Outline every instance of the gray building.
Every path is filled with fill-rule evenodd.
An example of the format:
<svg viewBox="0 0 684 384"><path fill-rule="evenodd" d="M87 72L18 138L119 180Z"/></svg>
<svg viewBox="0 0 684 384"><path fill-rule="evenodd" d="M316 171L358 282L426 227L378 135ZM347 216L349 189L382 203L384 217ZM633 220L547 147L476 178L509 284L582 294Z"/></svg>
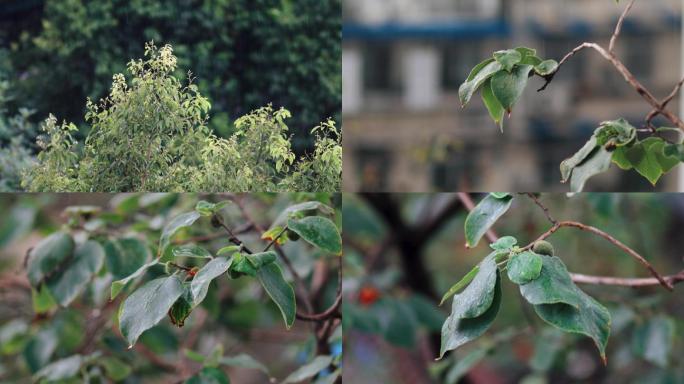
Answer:
<svg viewBox="0 0 684 384"><path fill-rule="evenodd" d="M609 64L593 51L582 52L567 62L545 92L534 92L543 82L535 77L509 119L505 119L503 135L491 121L478 96L464 109L459 108L457 88L473 66L498 50L522 45L536 48L540 57L558 59L584 41L595 41L606 45L624 5L609 1L583 0L431 0L427 1L395 0L345 0L343 8L343 94L345 190L429 191L434 190L514 190L563 191L569 188L560 183L559 163L581 147L600 121L623 117L640 126L650 108ZM666 96L680 77L680 22L681 2L677 0L637 1L624 26L615 50L628 68L658 97ZM637 174L613 169L588 181L587 190L654 190ZM659 182L658 190L674 190L677 184L676 175L668 175Z"/></svg>

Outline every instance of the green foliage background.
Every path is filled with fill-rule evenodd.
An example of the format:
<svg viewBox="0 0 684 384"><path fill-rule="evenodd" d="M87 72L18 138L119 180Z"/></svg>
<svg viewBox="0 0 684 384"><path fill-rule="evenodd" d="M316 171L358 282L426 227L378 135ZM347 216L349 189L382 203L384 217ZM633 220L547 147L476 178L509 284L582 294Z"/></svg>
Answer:
<svg viewBox="0 0 684 384"><path fill-rule="evenodd" d="M103 246L124 237L146 248L147 259L156 255L162 229L180 213L193 211L200 199L217 202L227 199L225 195L185 194L0 194L0 209L8 213L0 226L0 373L0 382L27 382L31 376L51 363L81 355L88 372L93 381L162 383L176 382L201 370L206 374L215 369L238 383L278 382L322 355L312 334L310 324L297 320L289 331L285 327L281 313L254 277L245 276L230 280L225 274L212 282L202 303L194 309L182 327L174 326L167 316L158 324L145 332L132 350L117 329L116 314L118 307L109 305L111 281L131 272L141 260L129 260L129 264L117 263L114 254L107 256L104 265L67 307L61 307L30 288L22 261L27 250L58 230L65 230L82 240L85 235L102 242ZM269 242L246 220L242 207L257 224L267 227L276 220L284 209L305 201L323 202L334 208L329 213L339 229L341 195L307 193L272 194L229 195L233 202L221 208L221 218L250 249L262 249ZM201 217L191 226L176 232L171 242L174 248L180 243L189 244L198 237L209 236L200 245L213 253L231 243L222 229L213 227L209 217ZM316 263L334 263L336 256L321 252L304 241L290 241L281 245L297 271L306 281L310 281ZM337 279L329 279L320 289L320 307L327 307L336 299ZM136 280L142 283L165 275L165 266L160 264L149 268ZM338 359L341 354L341 326L330 340L328 354ZM182 265L203 267L203 259L176 255L173 260ZM119 294L121 299L130 295L133 290L130 283ZM89 333L100 320L104 320L95 335ZM150 360L150 354L155 355L167 365ZM192 372L183 373L176 367L190 367ZM315 370L314 374L331 363L329 355L327 363ZM67 382L83 382L80 377ZM286 271L286 280L291 281L291 277ZM107 315L98 319L99 312ZM256 361L242 354L251 355Z"/></svg>
<svg viewBox="0 0 684 384"><path fill-rule="evenodd" d="M13 81L11 110L21 107L36 109L35 117L41 121L50 113L82 126L86 96L96 100L108 94L113 73L122 73L128 60L143 56L143 42L153 40L160 44L172 44L179 59L179 68L191 68L198 80L199 89L212 102L214 114L209 125L224 137L232 130L232 120L268 103L289 109L293 115L291 126L295 135L294 145L297 152L314 145L308 137L309 129L330 116L339 122L341 99L341 0L188 0L170 1L126 0L102 1L66 0L27 1L3 1L0 11L0 43L9 53L9 76Z"/></svg>

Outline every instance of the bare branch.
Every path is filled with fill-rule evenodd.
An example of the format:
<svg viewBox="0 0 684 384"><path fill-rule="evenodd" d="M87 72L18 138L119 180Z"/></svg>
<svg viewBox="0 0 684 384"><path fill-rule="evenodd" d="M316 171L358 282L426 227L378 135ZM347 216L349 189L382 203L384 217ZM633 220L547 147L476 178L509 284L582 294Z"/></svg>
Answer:
<svg viewBox="0 0 684 384"><path fill-rule="evenodd" d="M343 267L342 258L340 255L338 258L338 284L336 294L336 298L333 304L329 308L322 312L317 314L312 314L296 313L297 318L301 320L312 321L316 322L326 320L330 318L334 317L338 314L338 310L342 302L342 284L343 274L342 269Z"/></svg>
<svg viewBox="0 0 684 384"><path fill-rule="evenodd" d="M550 212L548 208L542 204L535 194L531 193L526 193L527 196L534 201L534 203L542 209L548 221L549 221L553 224L556 224L557 222L550 214Z"/></svg>
<svg viewBox="0 0 684 384"><path fill-rule="evenodd" d="M642 85L636 78L614 54L613 52L605 50L603 47L595 43L584 42L575 48L561 59L558 66L554 72L544 77L545 83L538 91L545 90L565 62L576 53L586 48L592 49L596 51L610 63L614 66L617 71L622 75L624 79L642 98L648 102L657 113L662 115L669 120L679 128L684 131L684 123L677 115L666 109L662 102L656 99L651 92Z"/></svg>
<svg viewBox="0 0 684 384"><path fill-rule="evenodd" d="M616 26L613 34L610 40L609 47L609 52L613 53L615 43L621 31L622 26L627 14L628 14L634 4L635 0L631 0L630 2L624 10L621 15Z"/></svg>
<svg viewBox="0 0 684 384"><path fill-rule="evenodd" d="M572 280L577 283L584 284L607 285L635 287L641 287L661 285L662 284L657 278L625 278L605 276L597 276L573 273L571 273ZM678 283L684 281L684 269L675 275L663 276L664 280L673 285Z"/></svg>
<svg viewBox="0 0 684 384"><path fill-rule="evenodd" d="M684 279L684 271L672 276L664 277L657 272L651 264L635 251L610 235L594 227L577 222L571 221L562 221L556 223L548 230L541 235L534 241L522 248L523 250L530 249L536 241L546 239L562 227L572 227L593 233L607 240L634 258L647 268L654 278L652 279L634 279L612 278L575 274L571 274L574 282L576 277L578 283L612 285L626 285L625 282L630 282L635 286L656 285L654 284L646 284L654 281L671 291L673 290L673 284L678 282ZM474 204L467 193L459 193L459 196L469 211L474 208ZM488 233L488 238L490 242L494 242L499 238L491 229ZM611 284L611 280L615 284Z"/></svg>
<svg viewBox="0 0 684 384"><path fill-rule="evenodd" d="M651 110L645 119L647 126L651 127L651 120L660 113L660 110L666 108L670 101L674 99L674 98L679 92L681 88L684 83L684 78L682 78L676 85L669 95L663 99L660 103L660 108L655 108Z"/></svg>
<svg viewBox="0 0 684 384"><path fill-rule="evenodd" d="M570 227L575 228L595 234L605 239L631 256L643 265L659 282L662 286L671 291L673 290L673 286L661 275L654 268L645 258L631 248L600 229L574 221L562 221L557 223L534 241L543 240L549 237L559 229L563 227ZM530 249L534 243L532 242L522 249Z"/></svg>

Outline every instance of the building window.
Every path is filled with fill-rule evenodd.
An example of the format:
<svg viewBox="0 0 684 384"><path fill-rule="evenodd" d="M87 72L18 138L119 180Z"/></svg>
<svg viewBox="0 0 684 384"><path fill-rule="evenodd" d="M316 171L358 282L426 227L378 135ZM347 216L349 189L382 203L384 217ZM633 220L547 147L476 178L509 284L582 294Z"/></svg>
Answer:
<svg viewBox="0 0 684 384"><path fill-rule="evenodd" d="M395 91L399 89L399 83L396 72L396 65L394 65L392 45L385 43L369 43L364 46L363 51L363 78L364 90L374 92L384 92Z"/></svg>
<svg viewBox="0 0 684 384"><path fill-rule="evenodd" d="M442 86L444 90L451 91L456 91L467 76L472 68L485 58L492 54L482 53L482 41L452 41L445 43L442 47Z"/></svg>
<svg viewBox="0 0 684 384"><path fill-rule="evenodd" d="M356 164L360 182L359 190L372 192L375 191L384 191L388 190L388 176L390 172L391 154L388 149L375 147L366 147L356 150L356 156L357 162Z"/></svg>
<svg viewBox="0 0 684 384"><path fill-rule="evenodd" d="M643 78L648 78L652 72L654 48L654 42L652 37L648 35L636 34L628 35L620 37L623 39L622 44L628 48L624 50L623 59L625 65L636 77Z"/></svg>

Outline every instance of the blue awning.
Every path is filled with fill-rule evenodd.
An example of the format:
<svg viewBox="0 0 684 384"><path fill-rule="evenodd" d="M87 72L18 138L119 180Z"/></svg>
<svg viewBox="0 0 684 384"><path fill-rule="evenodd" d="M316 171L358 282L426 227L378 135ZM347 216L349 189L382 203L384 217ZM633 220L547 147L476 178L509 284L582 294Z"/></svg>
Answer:
<svg viewBox="0 0 684 384"><path fill-rule="evenodd" d="M342 30L344 40L386 40L415 38L420 39L471 39L491 37L502 37L510 35L510 26L503 20L499 18L494 20L472 21L459 21L438 23L410 24L394 22L378 25L374 25L350 23L344 23Z"/></svg>

